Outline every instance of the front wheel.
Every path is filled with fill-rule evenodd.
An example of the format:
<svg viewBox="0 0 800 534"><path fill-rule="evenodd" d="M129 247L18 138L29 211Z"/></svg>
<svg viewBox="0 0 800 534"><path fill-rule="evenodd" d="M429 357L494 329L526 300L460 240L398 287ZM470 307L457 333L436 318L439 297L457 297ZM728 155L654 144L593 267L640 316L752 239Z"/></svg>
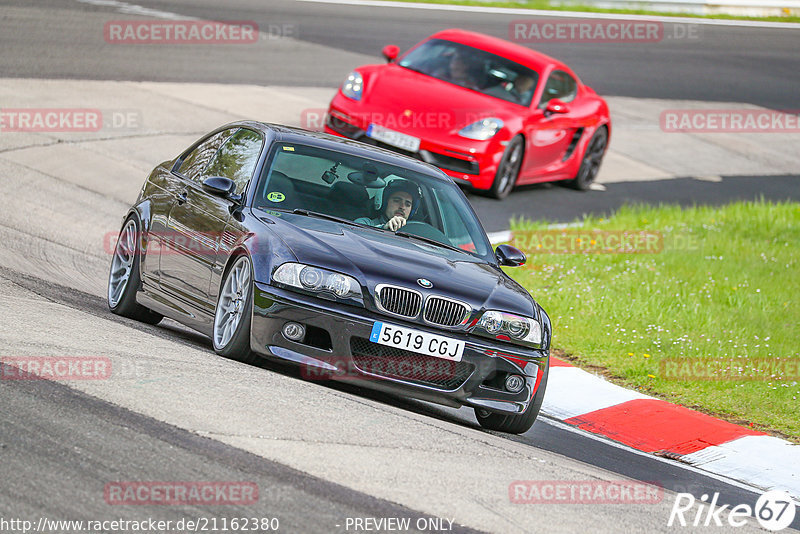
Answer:
<svg viewBox="0 0 800 534"><path fill-rule="evenodd" d="M606 149L608 138L608 133L605 126L599 127L590 140L585 151L578 171L575 178L569 181L567 184L575 189L584 191L589 189L598 174Z"/></svg>
<svg viewBox="0 0 800 534"><path fill-rule="evenodd" d="M503 199L507 197L513 189L516 184L522 163L524 151L523 140L522 136L515 136L508 144L504 152L496 173L492 186L488 191L489 195L497 199Z"/></svg>
<svg viewBox="0 0 800 534"><path fill-rule="evenodd" d="M524 413L519 415L494 413L480 408L475 409L476 418L481 426L485 429L514 434L523 434L531 428L538 416L543 400L547 383L549 371L549 358L548 358L540 384L532 402Z"/></svg>
<svg viewBox="0 0 800 534"><path fill-rule="evenodd" d="M250 259L245 255L239 255L227 271L223 280L215 311L212 340L214 349L220 355L246 363L254 363L257 358L250 348L250 340L253 294L252 271Z"/></svg>
<svg viewBox="0 0 800 534"><path fill-rule="evenodd" d="M112 313L150 324L156 324L162 320L163 316L148 309L136 302L136 293L141 284L140 269L141 250L140 241L140 231L137 219L133 215L126 220L120 233L113 254L108 283L107 296L108 307Z"/></svg>

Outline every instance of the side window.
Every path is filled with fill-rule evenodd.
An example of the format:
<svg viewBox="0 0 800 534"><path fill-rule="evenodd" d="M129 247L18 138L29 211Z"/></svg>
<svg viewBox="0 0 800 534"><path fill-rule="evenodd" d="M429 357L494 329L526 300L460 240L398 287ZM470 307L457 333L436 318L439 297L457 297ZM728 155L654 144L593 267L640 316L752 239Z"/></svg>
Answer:
<svg viewBox="0 0 800 534"><path fill-rule="evenodd" d="M232 180L237 184L236 193L241 193L252 177L262 149L262 136L254 131L241 128L222 145L213 157L211 161L202 174L203 178L211 176L222 176Z"/></svg>
<svg viewBox="0 0 800 534"><path fill-rule="evenodd" d="M466 226L463 219L446 195L440 195L438 191L434 190L435 196L441 212L443 228L444 233L453 245L468 251L475 252L476 248L468 228Z"/></svg>
<svg viewBox="0 0 800 534"><path fill-rule="evenodd" d="M540 108L544 108L551 99L559 99L566 103L571 101L575 98L577 90L577 84L574 78L564 71L553 71L550 75L544 89L539 106Z"/></svg>
<svg viewBox="0 0 800 534"><path fill-rule="evenodd" d="M176 172L189 180L195 181L199 181L199 176L210 160L214 156L221 145L235 130L229 129L217 133L211 136L202 142L184 158Z"/></svg>

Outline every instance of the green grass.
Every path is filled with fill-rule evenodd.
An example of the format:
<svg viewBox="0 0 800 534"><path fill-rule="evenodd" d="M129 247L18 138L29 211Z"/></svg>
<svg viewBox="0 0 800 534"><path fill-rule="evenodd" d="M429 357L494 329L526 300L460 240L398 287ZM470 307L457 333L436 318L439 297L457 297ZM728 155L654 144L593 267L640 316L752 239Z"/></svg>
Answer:
<svg viewBox="0 0 800 534"><path fill-rule="evenodd" d="M752 365L755 360L777 361L800 358L800 252L800 203L770 203L761 201L716 207L625 206L610 218L586 218L575 229L661 231L664 245L660 253L540 254L528 250L528 265L506 271L528 289L549 314L553 324L553 349L578 365L597 369L617 383L754 428L770 431L800 442L800 386L796 374L767 376ZM723 359L758 375L757 380L678 380L664 376L659 362L677 358L692 360ZM512 220L512 230L518 235L547 228L547 224ZM531 245L531 239L516 242Z"/></svg>
<svg viewBox="0 0 800 534"><path fill-rule="evenodd" d="M553 5L549 0L507 1L450 0L395 0L403 2L491 7L516 8L538 10L584 12L593 12L619 14L629 14L659 16L667 16L714 19L735 20L749 20L773 22L800 22L800 17L794 15L761 17L753 17L723 14L711 14L705 15L655 11L643 9L607 9L589 5Z"/></svg>

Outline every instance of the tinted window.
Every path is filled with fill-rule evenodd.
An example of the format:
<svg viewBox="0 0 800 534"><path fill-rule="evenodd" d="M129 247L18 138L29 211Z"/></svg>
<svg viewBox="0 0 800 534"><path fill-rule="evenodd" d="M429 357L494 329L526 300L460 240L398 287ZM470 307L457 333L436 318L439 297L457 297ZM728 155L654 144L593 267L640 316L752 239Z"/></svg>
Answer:
<svg viewBox="0 0 800 534"><path fill-rule="evenodd" d="M550 75L544 89L540 104L540 108L544 108L549 100L557 98L566 103L571 101L575 98L577 90L577 84L573 77L563 71L553 71Z"/></svg>
<svg viewBox="0 0 800 534"><path fill-rule="evenodd" d="M246 129L240 129L229 138L218 150L207 167L202 173L203 178L213 176L221 176L231 179L237 184L236 193L241 193L253 175L262 147L262 136L257 132Z"/></svg>
<svg viewBox="0 0 800 534"><path fill-rule="evenodd" d="M177 173L193 181L199 181L199 177L203 170L222 144L235 130L233 128L214 134L203 141L184 158L177 171Z"/></svg>
<svg viewBox="0 0 800 534"><path fill-rule="evenodd" d="M384 190L389 191L399 183L412 184L421 196L402 230L459 249L487 260L493 258L492 250L482 229L467 201L456 185L443 179L413 171L406 168L332 150L297 144L275 143L264 169L255 193L254 207L269 210L290 211L297 208L320 212L377 229L386 217L387 204L383 202ZM378 230L397 239L407 239L393 234L387 230ZM324 171L333 169L336 173L326 175Z"/></svg>
<svg viewBox="0 0 800 534"><path fill-rule="evenodd" d="M491 96L527 106L530 102L538 79L538 74L529 68L502 57L475 48L444 40L434 39L426 42L411 51L398 62L400 66Z"/></svg>

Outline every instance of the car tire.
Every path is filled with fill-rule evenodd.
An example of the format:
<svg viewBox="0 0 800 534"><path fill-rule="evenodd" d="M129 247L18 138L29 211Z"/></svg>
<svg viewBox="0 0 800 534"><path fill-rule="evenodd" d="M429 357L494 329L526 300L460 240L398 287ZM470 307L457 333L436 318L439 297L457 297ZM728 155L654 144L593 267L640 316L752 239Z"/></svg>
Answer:
<svg viewBox="0 0 800 534"><path fill-rule="evenodd" d="M507 197L516 185L524 154L524 144L522 136L516 136L507 145L497 169L494 180L491 187L488 192L489 196L501 200Z"/></svg>
<svg viewBox="0 0 800 534"><path fill-rule="evenodd" d="M574 179L568 181L567 184L574 189L584 191L589 189L594 181L599 171L605 152L608 140L608 132L606 126L600 126L591 138L583 155L579 169Z"/></svg>
<svg viewBox="0 0 800 534"><path fill-rule="evenodd" d="M138 220L135 216L130 216L123 225L113 252L111 266L109 274L107 294L107 302L109 309L112 313L149 324L156 324L162 320L163 316L150 310L136 302L136 293L141 285L140 265L141 235Z"/></svg>
<svg viewBox="0 0 800 534"><path fill-rule="evenodd" d="M224 275L217 301L212 329L212 341L215 352L222 356L246 363L254 363L258 357L251 351L250 339L253 303L253 288L252 263L246 254L238 254L230 264Z"/></svg>
<svg viewBox="0 0 800 534"><path fill-rule="evenodd" d="M476 408L475 413L477 419L482 428L490 430L514 434L522 434L529 430L533 425L540 411L546 389L549 372L549 357L542 378L537 391L532 402L524 413L519 415L494 413L484 409Z"/></svg>

